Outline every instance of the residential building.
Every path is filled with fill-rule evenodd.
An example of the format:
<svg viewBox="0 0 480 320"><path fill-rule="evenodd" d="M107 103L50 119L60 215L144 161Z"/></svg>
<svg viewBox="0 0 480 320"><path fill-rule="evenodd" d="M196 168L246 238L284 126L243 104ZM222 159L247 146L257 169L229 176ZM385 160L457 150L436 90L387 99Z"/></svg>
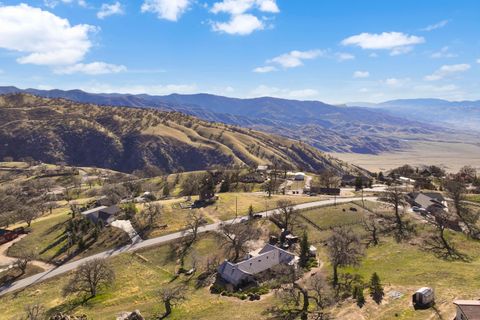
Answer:
<svg viewBox="0 0 480 320"><path fill-rule="evenodd" d="M456 316L453 320L480 320L480 300L456 300L452 303L454 303L456 307Z"/></svg>
<svg viewBox="0 0 480 320"><path fill-rule="evenodd" d="M255 281L255 275L260 273L280 264L291 265L295 265L297 258L295 255L274 245L267 244L264 248L254 255L250 254L248 259L237 263L233 263L228 261L223 262L217 269L219 276L224 280L237 288Z"/></svg>

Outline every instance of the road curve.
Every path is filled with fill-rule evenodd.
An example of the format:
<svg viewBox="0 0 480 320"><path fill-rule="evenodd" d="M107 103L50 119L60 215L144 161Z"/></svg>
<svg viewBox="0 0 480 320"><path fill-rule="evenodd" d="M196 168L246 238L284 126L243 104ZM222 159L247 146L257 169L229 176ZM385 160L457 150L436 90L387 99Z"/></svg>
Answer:
<svg viewBox="0 0 480 320"><path fill-rule="evenodd" d="M184 232L180 231L166 235L126 245L118 248L112 249L90 256L64 264L55 268L17 281L11 284L0 287L0 296L41 282L51 278L73 270L82 264L88 261L99 258L110 258L126 252L131 252L152 246L160 245L184 237ZM362 197L353 197L349 198L342 198L323 200L295 205L294 208L298 210L303 210L318 207L327 206L355 201L360 201ZM209 231L216 231L223 223L237 223L248 217L244 216L233 219L203 226L199 228L198 232L203 233ZM267 217L276 211L276 208L268 211L260 212L263 217ZM376 197L365 197L364 200L376 200Z"/></svg>

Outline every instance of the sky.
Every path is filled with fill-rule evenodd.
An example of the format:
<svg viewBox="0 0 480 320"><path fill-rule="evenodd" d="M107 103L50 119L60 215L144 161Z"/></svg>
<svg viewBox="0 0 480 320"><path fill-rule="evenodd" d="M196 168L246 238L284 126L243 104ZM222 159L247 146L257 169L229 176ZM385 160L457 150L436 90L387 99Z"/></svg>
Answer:
<svg viewBox="0 0 480 320"><path fill-rule="evenodd" d="M480 100L480 0L184 0L52 0L18 1L0 0L0 86L12 85L22 88L53 89L80 89L91 92L143 93L161 95L173 93L208 93L243 98L269 96L303 100L318 100L335 104L358 101L377 102L402 98L439 98L451 100Z"/></svg>

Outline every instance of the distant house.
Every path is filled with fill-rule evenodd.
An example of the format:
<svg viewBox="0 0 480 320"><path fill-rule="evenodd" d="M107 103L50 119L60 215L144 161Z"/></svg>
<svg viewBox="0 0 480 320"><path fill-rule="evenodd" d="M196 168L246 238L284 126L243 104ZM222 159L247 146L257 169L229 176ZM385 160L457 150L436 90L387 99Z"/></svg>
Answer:
<svg viewBox="0 0 480 320"><path fill-rule="evenodd" d="M341 192L341 189L339 188L318 188L318 192L316 193L327 195L332 195L339 196Z"/></svg>
<svg viewBox="0 0 480 320"><path fill-rule="evenodd" d="M457 300L453 302L456 306L456 316L453 320L480 320L480 300Z"/></svg>
<svg viewBox="0 0 480 320"><path fill-rule="evenodd" d="M263 249L258 252L258 255L252 255L246 260L236 263L232 263L228 261L223 262L217 269L219 276L225 281L237 288L255 281L255 275L272 268L273 267L280 264L290 265L294 265L297 259L295 255L291 253L273 245L267 244Z"/></svg>
<svg viewBox="0 0 480 320"><path fill-rule="evenodd" d="M406 177L401 176L400 175L399 180L404 183L415 184L416 180Z"/></svg>
<svg viewBox="0 0 480 320"><path fill-rule="evenodd" d="M103 206L97 207L80 213L87 219L96 224L108 225L116 219L116 217L121 211L119 207L114 205L109 207Z"/></svg>
<svg viewBox="0 0 480 320"><path fill-rule="evenodd" d="M441 209L447 211L448 211L448 204L446 200L441 193L435 192L431 192L425 193L421 192L417 193L416 191L412 193L408 194L408 199L411 205L419 207L424 209L429 212L434 211L437 209Z"/></svg>
<svg viewBox="0 0 480 320"><path fill-rule="evenodd" d="M268 169L268 165L258 165L258 166L256 171L261 172L266 172Z"/></svg>
<svg viewBox="0 0 480 320"><path fill-rule="evenodd" d="M301 172L296 172L294 175L294 180L297 181L304 181L305 179L305 175L306 177L305 173Z"/></svg>

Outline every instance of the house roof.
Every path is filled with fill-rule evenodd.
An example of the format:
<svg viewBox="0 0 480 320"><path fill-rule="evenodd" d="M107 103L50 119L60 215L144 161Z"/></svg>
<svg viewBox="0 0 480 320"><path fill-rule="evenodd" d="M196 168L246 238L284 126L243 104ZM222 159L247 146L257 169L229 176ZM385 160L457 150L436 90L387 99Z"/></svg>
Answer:
<svg viewBox="0 0 480 320"><path fill-rule="evenodd" d="M82 215L89 215L100 211L101 210L108 208L107 206L102 206L98 207L88 210L81 212Z"/></svg>
<svg viewBox="0 0 480 320"><path fill-rule="evenodd" d="M453 302L462 312L467 318L469 320L480 320L480 300L457 300Z"/></svg>
<svg viewBox="0 0 480 320"><path fill-rule="evenodd" d="M112 215L112 214L116 214L120 212L120 208L118 206L114 205L113 206L107 207L101 209L101 212Z"/></svg>
<svg viewBox="0 0 480 320"><path fill-rule="evenodd" d="M433 205L436 205L445 206L441 203L446 200L443 197L440 193L413 193L415 194L412 194L414 202L417 204L422 207L422 208L427 209Z"/></svg>
<svg viewBox="0 0 480 320"><path fill-rule="evenodd" d="M219 266L218 271L224 279L236 285L240 283L242 280L269 269L279 264L288 264L295 260L295 255L289 252L275 246L267 244L257 255L235 264L226 261Z"/></svg>

